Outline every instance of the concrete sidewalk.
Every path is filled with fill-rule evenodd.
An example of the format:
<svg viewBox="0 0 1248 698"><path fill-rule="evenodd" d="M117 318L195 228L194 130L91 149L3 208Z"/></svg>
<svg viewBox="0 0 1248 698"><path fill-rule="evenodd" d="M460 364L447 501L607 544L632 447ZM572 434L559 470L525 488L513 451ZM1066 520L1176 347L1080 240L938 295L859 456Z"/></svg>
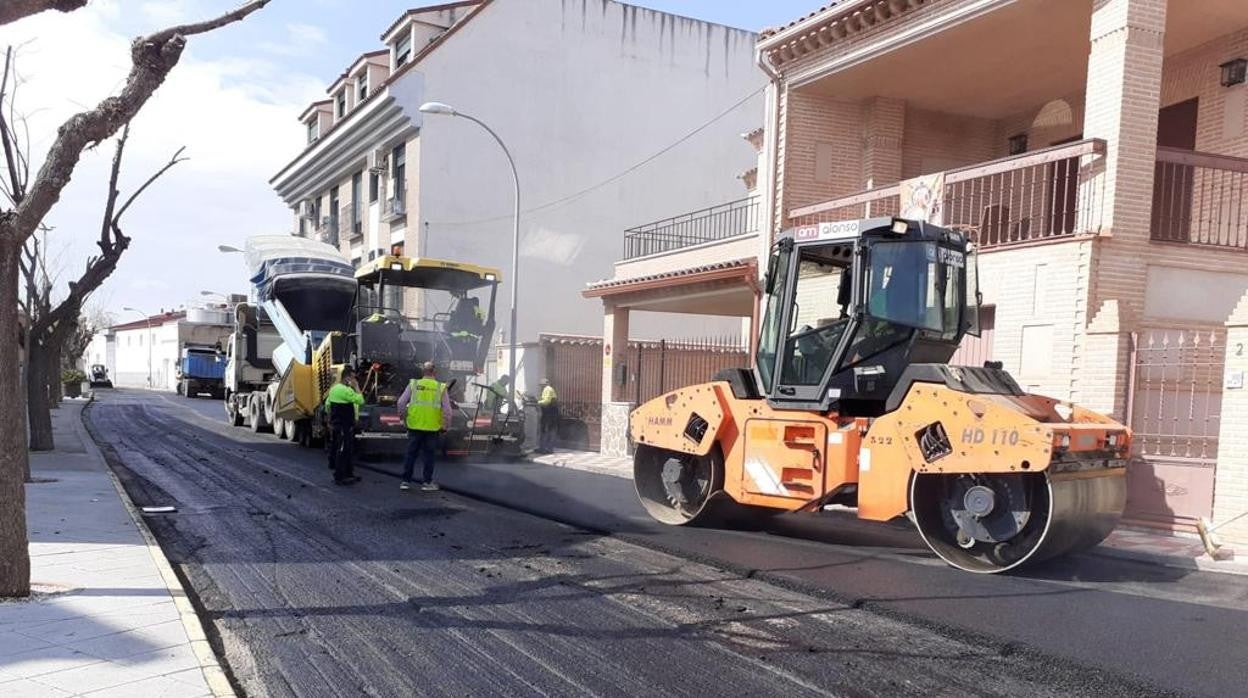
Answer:
<svg viewBox="0 0 1248 698"><path fill-rule="evenodd" d="M1198 537L1179 535L1122 527L1113 532L1092 554L1128 559L1171 567L1243 575L1248 575L1248 562L1236 560L1234 550L1224 547L1220 552L1220 559L1210 558ZM605 456L595 452L558 450L554 453L530 456L530 461L554 467L561 467L632 479L632 458Z"/></svg>
<svg viewBox="0 0 1248 698"><path fill-rule="evenodd" d="M0 602L0 696L53 698L63 696L217 696L234 695L170 566L124 496L82 423L81 416L86 400L67 400L54 414L56 451L31 456L32 477L39 482L27 486L27 514L35 596L29 600Z"/></svg>

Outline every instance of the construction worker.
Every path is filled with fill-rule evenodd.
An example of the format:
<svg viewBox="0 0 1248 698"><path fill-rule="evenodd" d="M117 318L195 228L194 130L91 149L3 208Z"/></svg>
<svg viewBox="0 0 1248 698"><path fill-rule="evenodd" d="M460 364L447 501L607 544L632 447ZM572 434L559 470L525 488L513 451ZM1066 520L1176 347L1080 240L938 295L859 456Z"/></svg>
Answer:
<svg viewBox="0 0 1248 698"><path fill-rule="evenodd" d="M449 429L452 409L446 385L436 380L436 367L431 361L422 366L422 378L411 380L397 403L398 411L404 415L409 439L400 489L406 491L411 489L414 467L417 456L421 457L423 465L422 491L431 492L440 489L433 479L437 449L442 435Z"/></svg>
<svg viewBox="0 0 1248 698"><path fill-rule="evenodd" d="M543 378L540 382L541 392L537 402L540 411L539 434L539 447L536 452L547 454L552 453L557 435L560 419L558 396L549 379Z"/></svg>
<svg viewBox="0 0 1248 698"><path fill-rule="evenodd" d="M329 465L334 474L334 482L339 485L350 485L360 480L353 471L354 431L359 415L360 406L364 404L364 396L360 393L353 368L347 365L342 371L338 381L330 389L325 400L325 408L328 413L331 430L329 454Z"/></svg>
<svg viewBox="0 0 1248 698"><path fill-rule="evenodd" d="M508 397L508 387L510 383L510 377L507 375L503 375L487 388L487 394L484 401L486 409L495 412L497 412L501 406L505 404Z"/></svg>

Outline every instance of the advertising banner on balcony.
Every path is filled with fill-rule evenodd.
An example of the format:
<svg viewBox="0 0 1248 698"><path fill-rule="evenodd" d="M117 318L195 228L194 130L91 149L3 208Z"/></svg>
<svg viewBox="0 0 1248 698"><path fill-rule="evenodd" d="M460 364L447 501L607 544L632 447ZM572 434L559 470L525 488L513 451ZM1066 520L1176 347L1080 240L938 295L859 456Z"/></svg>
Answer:
<svg viewBox="0 0 1248 698"><path fill-rule="evenodd" d="M900 217L908 219L925 221L937 225L943 225L943 212L945 175L942 171L905 180L900 183Z"/></svg>

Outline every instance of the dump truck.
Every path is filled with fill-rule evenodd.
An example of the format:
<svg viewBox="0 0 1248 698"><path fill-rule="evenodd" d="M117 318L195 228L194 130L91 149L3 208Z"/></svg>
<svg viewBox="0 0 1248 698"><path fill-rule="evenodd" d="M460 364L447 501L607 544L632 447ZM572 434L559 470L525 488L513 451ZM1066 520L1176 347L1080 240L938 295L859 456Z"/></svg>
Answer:
<svg viewBox="0 0 1248 698"><path fill-rule="evenodd" d="M223 399L224 395L225 359L219 347L185 343L181 349L176 371L177 384L176 393L193 398L206 394L216 399Z"/></svg>
<svg viewBox="0 0 1248 698"><path fill-rule="evenodd" d="M978 333L977 255L964 232L893 217L800 226L778 235L764 280L765 306L752 368L724 371L709 383L681 388L639 406L630 417L636 491L646 511L659 522L676 525L721 523L741 513L815 512L850 506L862 520L885 521L908 515L927 546L948 564L973 573L995 573L1096 546L1115 528L1125 506L1130 429L1112 419L1076 405L1024 391L1001 365L953 366L948 364L965 335Z"/></svg>
<svg viewBox="0 0 1248 698"><path fill-rule="evenodd" d="M248 301L234 307L234 331L227 340L224 399L227 418L234 426L248 426L255 432L272 430L279 438L295 440L312 446L321 429L313 420L318 416L322 392L313 364L319 360L327 373L346 358L319 352L331 334L347 332L357 287L351 263L334 247L317 241L285 235L264 235L248 238L243 251L252 285Z"/></svg>
<svg viewBox="0 0 1248 698"><path fill-rule="evenodd" d="M446 456L519 457L524 438L523 409L506 409L505 402L491 399L483 378L495 328L495 302L501 277L500 270L447 260L386 254L365 264L356 271L357 290L350 334L331 337L332 353L343 357L355 370L366 402L360 411L360 431L357 443L362 453L395 453L406 447L406 422L397 409L397 400L425 362L434 362L439 380L447 384L453 408L450 427L443 443ZM333 373L325 371L317 376L322 385L332 382Z"/></svg>

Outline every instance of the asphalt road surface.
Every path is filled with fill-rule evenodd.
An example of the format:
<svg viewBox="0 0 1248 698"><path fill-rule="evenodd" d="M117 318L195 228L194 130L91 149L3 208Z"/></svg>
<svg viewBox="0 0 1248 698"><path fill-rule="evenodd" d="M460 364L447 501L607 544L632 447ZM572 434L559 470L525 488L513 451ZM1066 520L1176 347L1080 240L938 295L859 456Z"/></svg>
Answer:
<svg viewBox="0 0 1248 698"><path fill-rule="evenodd" d="M178 513L148 516L148 523L193 593L210 634L240 689L251 696L448 695L1232 695L1241 693L1248 654L1248 579L1083 555L1013 575L977 576L944 567L905 526L864 524L846 516L784 516L757 530L672 529L651 522L639 508L627 479L531 464L447 464L438 471L448 493L398 492L394 463L373 463L355 488L333 487L323 454L226 425L220 402L130 391L102 391L85 418L137 505L176 505Z"/></svg>

